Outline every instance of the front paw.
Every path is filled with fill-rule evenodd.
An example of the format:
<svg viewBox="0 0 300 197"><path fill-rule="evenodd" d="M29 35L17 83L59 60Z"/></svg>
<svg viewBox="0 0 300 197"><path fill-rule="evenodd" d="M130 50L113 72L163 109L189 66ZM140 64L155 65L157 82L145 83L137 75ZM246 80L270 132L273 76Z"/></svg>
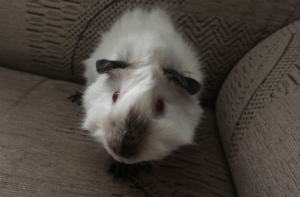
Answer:
<svg viewBox="0 0 300 197"><path fill-rule="evenodd" d="M77 105L81 105L82 103L82 101L83 93L79 92L75 93L77 94L71 95L72 96L68 97L69 101L70 99L72 103L76 103Z"/></svg>
<svg viewBox="0 0 300 197"><path fill-rule="evenodd" d="M108 171L109 173L113 174L114 178L114 179L121 178L121 179L126 180L128 177L132 177L136 176L139 170L151 171L152 167L150 163L148 162L144 162L133 164L126 164L118 162L114 162L110 167Z"/></svg>

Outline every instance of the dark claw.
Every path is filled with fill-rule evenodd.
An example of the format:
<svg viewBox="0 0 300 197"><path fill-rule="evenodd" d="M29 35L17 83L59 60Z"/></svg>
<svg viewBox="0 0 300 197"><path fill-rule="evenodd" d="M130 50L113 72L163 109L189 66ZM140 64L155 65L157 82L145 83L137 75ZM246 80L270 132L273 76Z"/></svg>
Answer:
<svg viewBox="0 0 300 197"><path fill-rule="evenodd" d="M132 177L136 176L139 170L151 171L152 167L150 163L146 162L144 162L133 164L127 164L116 162L109 167L108 173L114 174L113 175L114 179L120 178L124 180L124 182L127 178L128 177Z"/></svg>
<svg viewBox="0 0 300 197"><path fill-rule="evenodd" d="M74 103L74 102L78 104L76 105L81 105L82 103L82 99L83 93L79 92L77 92L77 93L69 97L68 99L71 100L72 103Z"/></svg>

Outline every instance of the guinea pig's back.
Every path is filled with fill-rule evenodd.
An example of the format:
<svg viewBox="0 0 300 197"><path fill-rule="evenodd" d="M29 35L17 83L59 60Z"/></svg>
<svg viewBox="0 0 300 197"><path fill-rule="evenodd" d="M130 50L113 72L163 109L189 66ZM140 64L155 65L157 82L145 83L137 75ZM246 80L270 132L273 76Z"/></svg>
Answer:
<svg viewBox="0 0 300 197"><path fill-rule="evenodd" d="M139 34L142 33L152 31L159 31L169 33L174 32L174 28L170 18L163 9L155 8L149 11L144 9L138 8L137 8L130 11L125 12L118 21L117 20L110 32L110 34L117 34L121 33L123 35L127 35L133 33Z"/></svg>
<svg viewBox="0 0 300 197"><path fill-rule="evenodd" d="M97 79L98 75L95 71L95 65L97 60L102 59L119 60L120 56L120 50L125 56L127 50L135 49L140 48L149 48L151 44L157 43L164 39L159 39L165 35L174 34L175 30L171 21L170 17L162 10L158 8L153 9L149 11L141 8L135 8L135 9L126 11L114 24L108 32L104 33L101 37L101 41L97 46L94 51L88 59L84 61L85 67L85 71L84 75L87 81L87 85L89 85ZM123 49L127 47L127 49Z"/></svg>
<svg viewBox="0 0 300 197"><path fill-rule="evenodd" d="M181 35L175 28L169 15L163 10L158 8L154 8L149 11L141 8L135 8L135 9L127 11L117 20L109 31L103 34L101 42L88 60L84 61L86 66L85 76L89 84L96 80L99 75L95 71L95 65L97 60L102 59L117 60L131 63L136 62L143 62L146 66L153 57L159 63L164 62L167 60L170 62L177 62L175 63L171 63L173 69L181 73L185 73L189 77L193 77L197 79L197 81L201 81L202 77L201 73L199 69L199 64L197 54L187 42L183 39ZM160 51L159 55L154 51ZM160 65L164 67L163 63Z"/></svg>

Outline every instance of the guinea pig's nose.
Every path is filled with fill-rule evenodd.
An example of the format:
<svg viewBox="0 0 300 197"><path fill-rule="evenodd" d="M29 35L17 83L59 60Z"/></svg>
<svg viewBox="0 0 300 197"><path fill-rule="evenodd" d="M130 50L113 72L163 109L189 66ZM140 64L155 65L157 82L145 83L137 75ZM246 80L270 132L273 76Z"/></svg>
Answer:
<svg viewBox="0 0 300 197"><path fill-rule="evenodd" d="M119 155L125 158L131 158L136 154L136 150L132 148L124 147L119 151L118 155Z"/></svg>
<svg viewBox="0 0 300 197"><path fill-rule="evenodd" d="M123 142L121 146L112 146L110 147L114 154L124 158L128 158L127 159L131 158L136 155L137 151L137 147L135 146L129 145L131 144L125 144Z"/></svg>

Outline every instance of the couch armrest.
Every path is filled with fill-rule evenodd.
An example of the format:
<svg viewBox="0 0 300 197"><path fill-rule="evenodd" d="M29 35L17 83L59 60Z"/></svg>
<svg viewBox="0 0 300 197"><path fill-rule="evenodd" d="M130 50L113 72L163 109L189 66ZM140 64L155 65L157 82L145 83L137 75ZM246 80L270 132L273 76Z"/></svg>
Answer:
<svg viewBox="0 0 300 197"><path fill-rule="evenodd" d="M277 32L260 43L245 56L235 67L229 75L222 87L217 100L216 110L219 130L239 197L267 196L299 196L300 192L300 162L299 158L300 150L300 103L299 105L300 94L300 20Z"/></svg>

